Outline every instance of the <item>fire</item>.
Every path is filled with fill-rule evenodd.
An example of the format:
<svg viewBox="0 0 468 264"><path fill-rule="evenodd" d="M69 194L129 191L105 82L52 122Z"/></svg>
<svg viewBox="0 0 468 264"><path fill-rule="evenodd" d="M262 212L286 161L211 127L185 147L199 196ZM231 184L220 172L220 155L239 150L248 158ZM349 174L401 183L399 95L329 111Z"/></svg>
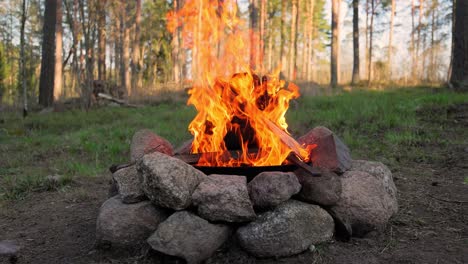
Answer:
<svg viewBox="0 0 468 264"><path fill-rule="evenodd" d="M301 146L296 142L286 142L282 134L288 133L285 114L288 109L290 100L299 97L299 88L290 82L285 88L285 81L279 79L279 69L273 73L261 77L252 71L251 66L256 67L258 72L262 71L261 65L251 65L250 45L256 45L250 41L255 38L252 32L246 32L244 23L237 15L237 3L233 0L196 0L188 2L179 10L168 14L168 28L172 33L177 29L181 30L183 47L190 50L192 59L191 72L194 83L193 88L189 91L190 97L187 104L195 107L198 113L188 127L193 136L192 153L203 153L197 165L202 166L270 166L283 164L292 151L303 160L308 160L310 150ZM260 58L262 54L254 54Z"/></svg>

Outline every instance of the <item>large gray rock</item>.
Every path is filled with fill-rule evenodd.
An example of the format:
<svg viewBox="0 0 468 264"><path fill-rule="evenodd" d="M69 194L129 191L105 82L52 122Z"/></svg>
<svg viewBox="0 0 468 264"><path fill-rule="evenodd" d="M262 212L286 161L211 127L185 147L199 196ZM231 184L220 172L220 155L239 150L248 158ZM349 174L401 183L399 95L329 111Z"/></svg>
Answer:
<svg viewBox="0 0 468 264"><path fill-rule="evenodd" d="M181 257L189 263L198 263L210 257L228 238L230 234L230 227L220 224L213 224L187 211L181 211L175 213L165 221L159 225L158 229L149 237L147 241L152 248L158 251L169 255Z"/></svg>
<svg viewBox="0 0 468 264"><path fill-rule="evenodd" d="M288 173L284 172L264 172L257 175L253 180L248 183L248 188L250 197L255 207L263 208L274 207L287 200L292 196L301 190L301 186L295 174L291 172Z"/></svg>
<svg viewBox="0 0 468 264"><path fill-rule="evenodd" d="M380 230L384 229L390 217L396 213L398 209L398 205L396 195L396 188L393 182L391 173L386 166L378 162L370 162L360 161L354 164L353 168L367 171L350 170L343 174L341 178L342 186L342 192L341 197L337 204L330 208L332 214L342 222L350 225L354 236L362 236L373 230Z"/></svg>
<svg viewBox="0 0 468 264"><path fill-rule="evenodd" d="M96 231L96 235L97 245L103 247L122 248L135 249L140 247L145 244L146 239L154 232L160 223L168 217L168 213L164 210L157 208L148 201L131 204L124 204L117 196L107 200L101 206L97 220Z"/></svg>
<svg viewBox="0 0 468 264"><path fill-rule="evenodd" d="M353 160L351 166L350 170L366 172L373 176L377 179L382 182L386 192L395 203L392 203L392 210L395 214L398 210L397 197L397 190L393 180L392 174L390 170L387 166L380 162L373 161L359 160Z"/></svg>
<svg viewBox="0 0 468 264"><path fill-rule="evenodd" d="M145 196L141 186L142 182L142 177L138 173L135 165L120 169L113 173L113 179L115 180L120 197L123 203L134 203L139 202L145 199Z"/></svg>
<svg viewBox="0 0 468 264"><path fill-rule="evenodd" d="M311 145L315 144L317 146L310 152L310 158L314 167L318 167L339 173L343 173L350 168L352 159L351 160L350 152L347 146L343 143L339 137L335 135L332 131L325 127L320 126L313 129L303 136L298 139L297 141L302 144Z"/></svg>
<svg viewBox="0 0 468 264"><path fill-rule="evenodd" d="M191 195L202 179L206 177L203 173L186 163L180 160L158 152L154 152L146 155L137 163L137 168L143 178L142 188L146 196L155 204L159 206L179 210L184 209L191 205Z"/></svg>
<svg viewBox="0 0 468 264"><path fill-rule="evenodd" d="M209 175L203 179L195 191L192 196L194 204L198 206L198 214L202 217L208 220L213 221L240 222L250 221L256 218L251 201L250 202L247 186L246 177L242 176L226 175Z"/></svg>
<svg viewBox="0 0 468 264"><path fill-rule="evenodd" d="M301 169L297 169L295 173L299 181L302 186L302 188L299 194L300 199L307 202L319 204L324 206L328 206L336 204L340 198L342 190L340 177L333 172L325 171L321 171L321 177L313 177L307 172Z"/></svg>
<svg viewBox="0 0 468 264"><path fill-rule="evenodd" d="M157 135L148 129L143 129L138 131L133 135L130 148L130 155L131 161L135 161L142 157L146 154L151 153L156 151L172 156L173 154L173 148L170 142L163 138Z"/></svg>
<svg viewBox="0 0 468 264"><path fill-rule="evenodd" d="M334 223L332 217L324 210L318 206L309 204L294 200L290 200L281 204L272 211L268 211L260 215L257 220L237 229L237 237L242 248L251 254L258 257L282 257L297 254L307 249L312 245L328 241L332 238L334 229Z"/></svg>

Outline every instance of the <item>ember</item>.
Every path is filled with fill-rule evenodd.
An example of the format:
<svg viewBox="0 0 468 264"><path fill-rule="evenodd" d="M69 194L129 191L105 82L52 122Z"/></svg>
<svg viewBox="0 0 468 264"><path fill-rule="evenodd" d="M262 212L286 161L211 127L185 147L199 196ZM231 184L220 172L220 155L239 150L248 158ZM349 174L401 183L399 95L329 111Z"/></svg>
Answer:
<svg viewBox="0 0 468 264"><path fill-rule="evenodd" d="M303 161L308 161L310 151L314 146L302 146L289 136L285 116L290 100L299 97L299 88L291 83L285 86L285 81L279 79L279 69L272 74L267 74L261 78L253 72L252 68L256 68L258 72L263 72L261 65L252 65L252 55L246 47L254 37L242 31L242 21L237 18L237 6L235 1L214 1L204 0L201 5L196 1L188 1L179 12L168 14L169 30L173 31L181 26L184 46L192 50L194 87L190 90L189 105L194 105L198 112L196 116L190 124L189 129L193 136L192 153L200 153L201 157L198 161L197 166L271 166L284 164L291 151ZM232 150L239 152L233 158ZM199 8L203 8L203 12L194 12Z"/></svg>

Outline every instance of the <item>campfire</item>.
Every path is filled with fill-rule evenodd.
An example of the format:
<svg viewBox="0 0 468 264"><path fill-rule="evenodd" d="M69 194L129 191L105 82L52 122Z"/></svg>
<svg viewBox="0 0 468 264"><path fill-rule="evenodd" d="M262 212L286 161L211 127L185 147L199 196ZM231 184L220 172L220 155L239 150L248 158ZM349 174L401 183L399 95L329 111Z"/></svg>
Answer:
<svg viewBox="0 0 468 264"><path fill-rule="evenodd" d="M178 27L182 32L184 47L191 50L193 86L187 103L196 107L197 113L188 128L194 138L174 151L171 143L149 130L138 131L134 134L130 149L131 163L111 167L114 190L100 210L97 222L96 237L98 246L119 251L123 249L141 250L149 247L161 253L182 258L189 263L199 263L213 256L222 245L226 245L227 262L238 257L229 257L231 244L236 244L253 258L271 257L276 258L290 256L314 249L317 244L329 242L334 237L347 239L351 236L362 236L373 230L382 230L390 218L397 210L396 191L390 170L380 162L352 161L348 147L330 129L318 126L296 139L288 133L285 116L291 100L299 97L299 87L279 78L280 66L270 74L261 66L261 52L250 54L246 44L255 45L256 35L242 33L242 24L236 13L236 1L201 1L186 1L184 8L168 15L169 28L173 33Z"/></svg>

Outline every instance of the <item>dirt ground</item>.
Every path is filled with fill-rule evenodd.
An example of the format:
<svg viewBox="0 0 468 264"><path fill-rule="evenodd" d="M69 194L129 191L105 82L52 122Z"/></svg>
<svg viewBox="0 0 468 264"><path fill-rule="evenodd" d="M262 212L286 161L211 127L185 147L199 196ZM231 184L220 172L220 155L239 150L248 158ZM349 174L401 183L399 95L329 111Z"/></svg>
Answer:
<svg viewBox="0 0 468 264"><path fill-rule="evenodd" d="M439 148L430 142L421 147L424 151L437 152L445 158L433 163L401 160L398 166L392 168L395 183L398 189L399 212L390 222L384 233L372 233L364 238L354 238L347 242L335 241L329 244L317 246L314 252L308 252L285 259L272 259L256 260L237 249L221 249L207 263L468 263L468 184L464 183L464 178L468 176L468 140L464 137L466 133L458 134L447 130L446 137L462 140L463 145L450 145L445 148ZM17 263L179 263L171 258L164 258L159 255L128 257L121 257L94 250L94 237L96 217L100 205L107 197L109 174L102 177L78 182L62 190L53 192L33 193L23 200L7 202L0 207L0 240L15 240L21 247ZM468 103L450 108L447 114L452 125L461 128L468 128ZM430 121L431 111L421 112L421 119Z"/></svg>

